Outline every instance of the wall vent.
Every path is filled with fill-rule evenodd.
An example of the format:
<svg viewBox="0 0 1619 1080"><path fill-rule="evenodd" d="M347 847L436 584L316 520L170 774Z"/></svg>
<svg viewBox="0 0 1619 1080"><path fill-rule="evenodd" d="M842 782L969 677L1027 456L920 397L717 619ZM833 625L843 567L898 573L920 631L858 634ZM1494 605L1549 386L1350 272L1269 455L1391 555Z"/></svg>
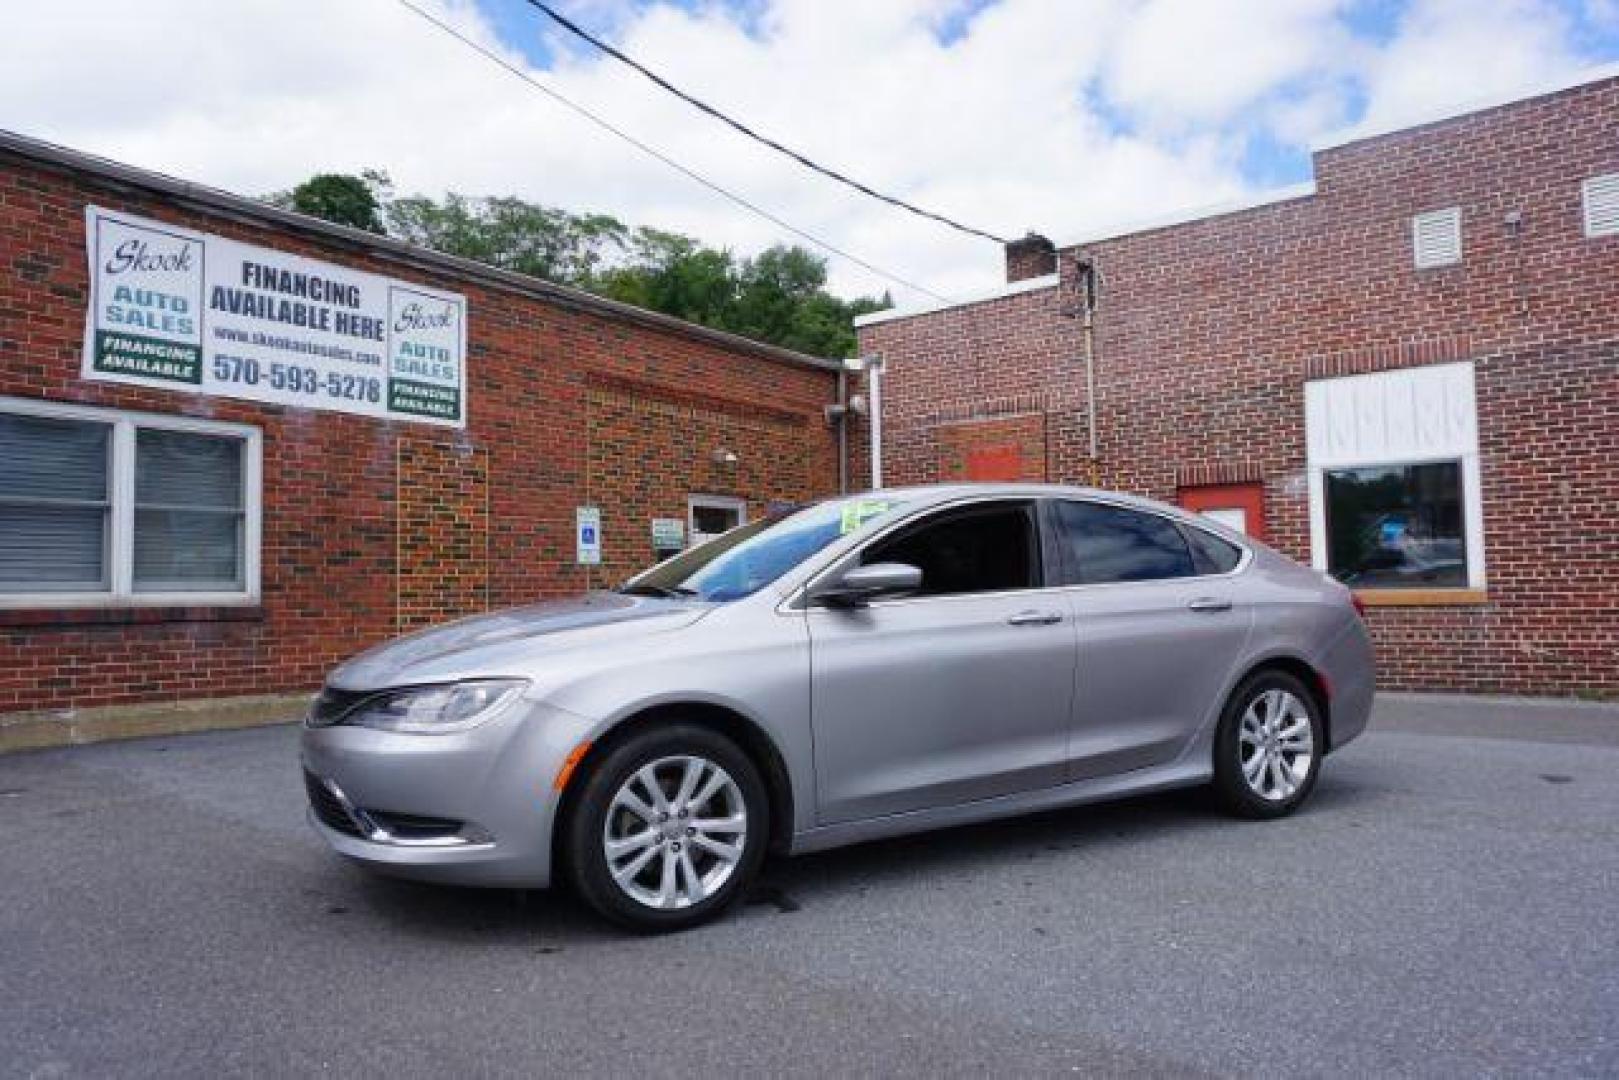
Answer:
<svg viewBox="0 0 1619 1080"><path fill-rule="evenodd" d="M1619 172L1588 178L1582 185L1585 236L1596 237L1619 235Z"/></svg>
<svg viewBox="0 0 1619 1080"><path fill-rule="evenodd" d="M1415 268L1422 269L1458 264L1462 258L1461 212L1458 207L1415 215L1412 220L1413 255Z"/></svg>

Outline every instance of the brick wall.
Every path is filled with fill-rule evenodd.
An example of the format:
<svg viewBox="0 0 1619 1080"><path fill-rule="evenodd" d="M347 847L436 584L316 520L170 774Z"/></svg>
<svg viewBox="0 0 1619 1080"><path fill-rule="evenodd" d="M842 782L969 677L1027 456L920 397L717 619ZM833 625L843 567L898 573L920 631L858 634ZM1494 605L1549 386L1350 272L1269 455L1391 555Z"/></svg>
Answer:
<svg viewBox="0 0 1619 1080"><path fill-rule="evenodd" d="M652 517L686 520L688 494L736 497L746 502L749 521L764 514L773 505L802 502L826 492L826 477L836 477L835 447L822 416L751 401L690 391L642 380L594 379L589 394L590 454L588 489L592 498L611 510L604 514L603 579L620 579L654 560L650 526Z"/></svg>
<svg viewBox="0 0 1619 1080"><path fill-rule="evenodd" d="M740 344L536 296L429 263L413 264L313 232L304 233L146 188L3 153L0 157L0 394L255 424L264 435L262 602L257 608L0 612L0 712L290 691L314 687L338 660L404 629L497 606L568 594L585 586L585 573L574 565L574 507L592 502L603 508L610 575L635 569L649 553L648 515L683 516L687 492L736 493L760 511L770 502L837 491L836 439L821 410L836 398L836 373ZM463 293L469 302L469 427L462 431L80 380L79 375L87 295L84 207L89 202L252 243ZM739 454L733 473L717 473L704 452L719 440Z"/></svg>
<svg viewBox="0 0 1619 1080"><path fill-rule="evenodd" d="M937 479L942 433L962 419L1046 413L1049 479L1107 485L1172 501L1181 485L1263 479L1270 542L1299 559L1310 556L1302 390L1307 379L1462 359L1476 364L1488 593L1484 603L1460 607L1376 608L1370 615L1385 686L1532 693L1619 694L1619 299L1619 239L1582 236L1579 183L1588 176L1619 171L1619 81L1611 78L1564 92L1318 152L1315 195L1061 250L1061 285L861 328L861 352L885 357L885 462L893 483ZM1452 206L1463 209L1463 263L1422 272L1412 268L1409 227L1412 214ZM1080 259L1092 261L1101 276L1094 345L1099 460L1089 459L1083 338L1074 312Z"/></svg>

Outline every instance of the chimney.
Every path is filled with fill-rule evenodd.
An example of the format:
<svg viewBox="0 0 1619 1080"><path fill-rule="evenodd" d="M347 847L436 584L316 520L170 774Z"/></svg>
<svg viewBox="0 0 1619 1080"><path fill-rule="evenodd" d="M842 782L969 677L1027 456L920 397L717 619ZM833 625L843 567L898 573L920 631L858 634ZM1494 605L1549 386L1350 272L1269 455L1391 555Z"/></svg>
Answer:
<svg viewBox="0 0 1619 1080"><path fill-rule="evenodd" d="M1030 231L1023 237L1005 245L1006 281L1011 283L1056 273L1058 268L1057 253L1053 243L1043 235Z"/></svg>

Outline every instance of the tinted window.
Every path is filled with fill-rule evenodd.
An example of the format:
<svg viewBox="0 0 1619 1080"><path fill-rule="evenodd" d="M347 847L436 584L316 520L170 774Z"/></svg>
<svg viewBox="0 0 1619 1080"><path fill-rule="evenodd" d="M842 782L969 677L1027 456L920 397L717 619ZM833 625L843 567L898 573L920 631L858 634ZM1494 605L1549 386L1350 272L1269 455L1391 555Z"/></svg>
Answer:
<svg viewBox="0 0 1619 1080"><path fill-rule="evenodd" d="M862 563L897 562L915 566L923 570L923 585L916 595L941 595L1029 588L1036 584L1038 569L1032 513L1028 505L1014 504L947 512L872 545L862 556Z"/></svg>
<svg viewBox="0 0 1619 1080"><path fill-rule="evenodd" d="M1059 502L1056 509L1068 565L1068 577L1079 584L1142 581L1191 576L1195 573L1191 554L1179 529L1171 521L1156 515L1101 504L1077 502Z"/></svg>
<svg viewBox="0 0 1619 1080"><path fill-rule="evenodd" d="M1404 587L1465 586L1468 579L1464 537L1460 463L1451 462L1327 471L1325 481L1330 573L1344 583L1362 587Z"/></svg>
<svg viewBox="0 0 1619 1080"><path fill-rule="evenodd" d="M1230 572L1240 563L1242 551L1237 546L1201 529L1183 525L1183 531L1190 546L1195 568L1199 574L1220 574Z"/></svg>

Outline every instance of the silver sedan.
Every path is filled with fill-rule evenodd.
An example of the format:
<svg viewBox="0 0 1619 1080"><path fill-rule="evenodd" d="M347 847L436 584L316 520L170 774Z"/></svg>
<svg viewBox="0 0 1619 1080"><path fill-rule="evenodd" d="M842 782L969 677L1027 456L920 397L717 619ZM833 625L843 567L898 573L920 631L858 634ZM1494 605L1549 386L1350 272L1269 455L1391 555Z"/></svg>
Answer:
<svg viewBox="0 0 1619 1080"><path fill-rule="evenodd" d="M678 929L716 916L744 894L764 858L1169 788L1208 785L1229 810L1252 819L1284 816L1308 797L1325 756L1363 731L1374 693L1370 642L1346 588L1216 523L1155 502L1092 490L1030 485L905 488L829 500L750 523L644 571L612 592L493 613L397 639L337 667L307 717L301 750L314 827L340 854L386 873L463 884L538 888L565 880L600 914L635 929Z"/></svg>

